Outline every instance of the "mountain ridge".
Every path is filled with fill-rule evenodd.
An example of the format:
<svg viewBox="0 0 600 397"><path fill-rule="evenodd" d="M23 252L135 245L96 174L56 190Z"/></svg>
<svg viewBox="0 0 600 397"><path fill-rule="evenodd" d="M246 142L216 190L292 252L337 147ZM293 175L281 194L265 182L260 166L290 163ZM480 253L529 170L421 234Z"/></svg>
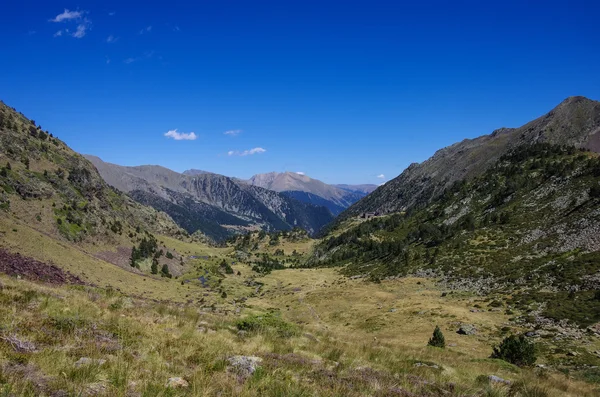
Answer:
<svg viewBox="0 0 600 397"><path fill-rule="evenodd" d="M376 212L384 214L402 211L418 205L423 205L457 181L480 175L502 155L514 148L523 144L541 142L570 145L586 148L596 152L600 151L600 103L581 96L574 96L567 98L549 112L517 128L500 128L489 134L470 139L466 139L438 150L428 159L421 163L413 163L399 175L350 207L339 216L334 223L334 227L344 220L366 212Z"/></svg>
<svg viewBox="0 0 600 397"><path fill-rule="evenodd" d="M335 215L340 213L367 194L358 190L354 191L347 189L342 189L334 185L330 185L306 175L287 171L285 172L273 172L261 174L257 174L243 182L256 186L279 192L283 192L304 202L319 205L324 205Z"/></svg>
<svg viewBox="0 0 600 397"><path fill-rule="evenodd" d="M273 191L239 182L226 176L205 172L188 175L181 174L161 166L138 166L128 167L104 162L96 156L85 155L95 165L102 176L109 184L139 200L158 209L167 210L192 234L195 227L212 237L221 240L235 232L240 232L258 227L268 230L286 230L296 227L300 227L315 235L326 223L332 220L332 214L325 208L305 203ZM208 216L204 222L193 211L199 211ZM238 220L230 224L220 224L216 221L233 220L232 216Z"/></svg>

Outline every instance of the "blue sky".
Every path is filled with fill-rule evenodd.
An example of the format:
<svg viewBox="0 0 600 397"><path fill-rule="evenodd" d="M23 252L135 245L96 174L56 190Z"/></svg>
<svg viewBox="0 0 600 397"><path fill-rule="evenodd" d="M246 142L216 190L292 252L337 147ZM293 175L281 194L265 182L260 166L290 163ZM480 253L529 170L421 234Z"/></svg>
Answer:
<svg viewBox="0 0 600 397"><path fill-rule="evenodd" d="M424 161L438 149L465 138L475 137L505 126L519 126L551 109L569 95L581 95L600 100L600 30L596 27L600 6L597 1L505 1L492 5L482 1L405 2L401 1L177 1L162 2L86 1L21 1L3 3L0 21L2 48L0 55L0 99L26 114L79 152L98 155L106 161L126 165L159 164L180 172L192 167L242 178L268 171L298 171L330 183L380 183L399 175L410 163Z"/></svg>

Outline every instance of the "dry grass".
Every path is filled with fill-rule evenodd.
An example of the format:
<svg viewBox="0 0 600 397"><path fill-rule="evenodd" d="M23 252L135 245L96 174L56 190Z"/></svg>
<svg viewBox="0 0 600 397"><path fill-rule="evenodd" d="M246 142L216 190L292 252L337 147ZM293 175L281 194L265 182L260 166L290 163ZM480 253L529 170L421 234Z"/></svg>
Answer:
<svg viewBox="0 0 600 397"><path fill-rule="evenodd" d="M425 347L427 335L420 341L417 334L407 341L400 322L393 323L397 336L389 339L374 339L372 335L385 335L351 328L342 333L339 323L328 318L332 315L309 298L311 293L323 291L314 281L330 281L338 277L330 271L307 271L306 275L292 274L293 280L311 284L306 297L322 320L294 326L299 331L283 337L276 329L267 328L240 336L234 326L236 321L251 311L262 312L259 306L248 308L239 316L201 310L192 305L179 305L134 299L113 291L87 287L50 287L1 276L0 331L6 335L36 344L36 352L17 352L10 343L0 343L0 393L7 395L49 395L62 392L68 395L145 396L193 395L198 396L337 396L446 395L451 396L490 395L509 396L509 386L486 386L475 380L480 375L495 374L514 381L512 389L514 396L592 396L596 391L586 383L568 380L562 375L554 373L542 375L530 370L522 370L499 361L483 359L477 349L441 349ZM246 380L227 370L227 358L237 354L262 356L262 366ZM284 302L278 273L268 279L266 287L274 290L255 303L278 306ZM181 376L189 383L189 388L173 390L166 387L167 378ZM405 298L416 299L419 293L417 280L409 280ZM283 318L290 321L305 310L299 308L284 311ZM387 285L374 295L382 300L390 294ZM87 365L75 365L83 357L89 358ZM356 324L365 313L358 308ZM419 362L427 365L414 366Z"/></svg>
<svg viewBox="0 0 600 397"><path fill-rule="evenodd" d="M0 355L0 395L51 395L61 390L69 395L144 396L192 395L203 396L342 396L444 395L453 396L594 396L600 391L594 385L568 378L560 372L520 369L501 361L488 359L492 346L502 340L501 328L509 325L507 314L491 310L477 297L460 292L444 296L432 280L409 278L375 284L341 277L335 269L286 269L259 278L246 264L233 265L235 273L210 288L132 273L98 259L89 253L90 246L69 244L39 232L21 220L0 218L0 245L44 261L50 261L100 287L51 287L0 276ZM165 246L180 254L212 257L204 265L215 266L232 251L159 236ZM297 331L283 333L272 326L240 335L234 325L242 318L269 312L281 316L283 326ZM226 358L239 354L263 357L261 369L244 381L227 370ZM446 350L425 346L436 324L440 326L446 337ZM175 390L165 387L168 377L184 376L190 387ZM486 384L480 378L491 374L513 381L512 387ZM477 326L478 335L462 336L455 333L461 321ZM7 340L36 347L35 351L18 351ZM75 364L82 356L92 359L91 363L77 368ZM475 305L485 306L483 311L471 312ZM509 324L514 332L521 331Z"/></svg>

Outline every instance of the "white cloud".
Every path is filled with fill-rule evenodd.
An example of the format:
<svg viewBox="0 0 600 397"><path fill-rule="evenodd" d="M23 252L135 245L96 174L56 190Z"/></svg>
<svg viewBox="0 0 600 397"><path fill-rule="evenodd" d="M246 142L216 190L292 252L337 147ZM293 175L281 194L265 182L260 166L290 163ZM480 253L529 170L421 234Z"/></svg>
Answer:
<svg viewBox="0 0 600 397"><path fill-rule="evenodd" d="M303 172L296 172L296 174L304 176L306 174Z"/></svg>
<svg viewBox="0 0 600 397"><path fill-rule="evenodd" d="M151 31L152 30L152 26L147 26L147 27L140 30L139 33L141 35L145 33L147 33Z"/></svg>
<svg viewBox="0 0 600 397"><path fill-rule="evenodd" d="M84 16L88 11L71 11L67 9L64 9L64 12L58 15L54 18L49 21L59 23L75 22L77 25L75 31L71 34L68 29L60 30L54 34L54 37L58 37L63 35L63 32L70 35L75 38L83 38L91 26L91 21Z"/></svg>
<svg viewBox="0 0 600 397"><path fill-rule="evenodd" d="M109 16L113 16L117 13L113 11L114 12L109 12L108 14Z"/></svg>
<svg viewBox="0 0 600 397"><path fill-rule="evenodd" d="M164 134L165 137L171 138L178 141L181 140L195 140L197 139L197 135L193 132L187 133L183 133L177 132L177 129L173 129L175 130L171 130Z"/></svg>
<svg viewBox="0 0 600 397"><path fill-rule="evenodd" d="M117 41L118 39L119 38L112 35L109 35L106 40L107 43L113 43Z"/></svg>
<svg viewBox="0 0 600 397"><path fill-rule="evenodd" d="M87 28L88 30L88 26L86 23L82 23L78 25L76 31L71 35L75 38L83 38L86 34Z"/></svg>
<svg viewBox="0 0 600 397"><path fill-rule="evenodd" d="M131 57L125 59L124 62L124 63L129 64L146 59L149 59L153 57L155 53L153 50L152 51L148 51L143 54L143 56ZM159 59L162 59L162 57L159 57Z"/></svg>
<svg viewBox="0 0 600 397"><path fill-rule="evenodd" d="M75 20L79 19L83 16L84 12L76 11L69 11L68 9L64 9L64 13L58 14L55 18L50 20L50 21L55 22L64 22L70 20Z"/></svg>
<svg viewBox="0 0 600 397"><path fill-rule="evenodd" d="M237 151L229 151L228 154L230 156L245 156L257 154L261 154L267 151L266 150L260 147L256 147L249 150L245 150L241 152Z"/></svg>
<svg viewBox="0 0 600 397"><path fill-rule="evenodd" d="M224 132L225 135L234 136L236 136L242 133L244 131L240 129L236 129L238 130L229 130Z"/></svg>
<svg viewBox="0 0 600 397"><path fill-rule="evenodd" d="M382 179L386 178L385 177L385 175L384 174L381 174L377 175L377 178Z"/></svg>

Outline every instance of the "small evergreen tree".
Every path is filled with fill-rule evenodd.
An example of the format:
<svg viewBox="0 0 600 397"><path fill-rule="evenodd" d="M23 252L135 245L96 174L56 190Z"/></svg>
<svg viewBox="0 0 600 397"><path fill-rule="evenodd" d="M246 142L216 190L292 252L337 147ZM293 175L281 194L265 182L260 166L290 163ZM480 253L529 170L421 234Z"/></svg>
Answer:
<svg viewBox="0 0 600 397"><path fill-rule="evenodd" d="M511 335L504 339L499 346L494 348L491 358L497 358L509 362L518 366L530 366L534 364L537 358L536 356L535 345L531 342L523 335L517 336Z"/></svg>
<svg viewBox="0 0 600 397"><path fill-rule="evenodd" d="M227 261L224 258L219 266L224 270L226 274L233 274L234 272L234 271Z"/></svg>
<svg viewBox="0 0 600 397"><path fill-rule="evenodd" d="M164 264L161 269L161 276L164 277L172 278L172 275L171 275L167 264Z"/></svg>
<svg viewBox="0 0 600 397"><path fill-rule="evenodd" d="M441 348L445 348L445 339L442 332L439 327L440 326L436 326L433 333L432 337L428 340L428 345Z"/></svg>
<svg viewBox="0 0 600 397"><path fill-rule="evenodd" d="M136 267L136 260L138 259L139 255L137 250L135 246L133 246L130 258L130 266L132 267Z"/></svg>
<svg viewBox="0 0 600 397"><path fill-rule="evenodd" d="M227 294L224 290L221 295L222 298L225 299L227 298Z"/></svg>
<svg viewBox="0 0 600 397"><path fill-rule="evenodd" d="M171 259L173 259L173 257L172 253L171 253L168 251L167 250L166 257L166 258Z"/></svg>
<svg viewBox="0 0 600 397"><path fill-rule="evenodd" d="M158 260L154 258L153 259L151 267L151 273L154 274L158 274Z"/></svg>

